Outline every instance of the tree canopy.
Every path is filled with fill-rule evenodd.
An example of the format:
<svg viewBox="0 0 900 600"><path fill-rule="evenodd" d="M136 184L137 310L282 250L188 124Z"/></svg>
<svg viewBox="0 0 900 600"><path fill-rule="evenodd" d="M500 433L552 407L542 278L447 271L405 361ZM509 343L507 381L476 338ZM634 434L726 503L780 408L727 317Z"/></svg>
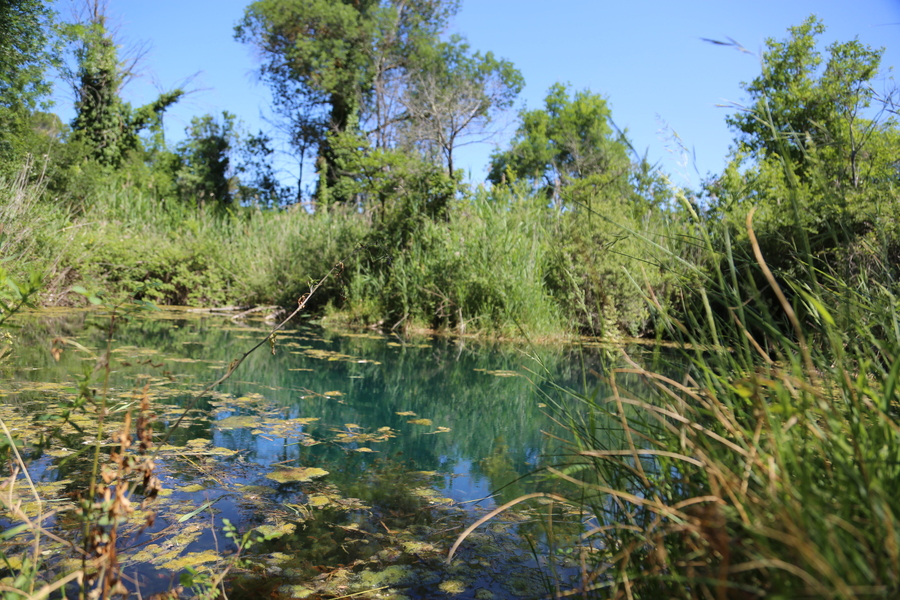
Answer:
<svg viewBox="0 0 900 600"><path fill-rule="evenodd" d="M742 84L749 97L749 107L727 118L727 123L737 132L739 148L761 158L784 154L798 169L800 178L809 178L810 154L825 152L830 158L824 162L840 171L844 182L854 187L861 185L861 162L863 150L884 123L870 110L878 95L875 87L883 51L869 47L856 40L833 43L827 47L827 58L819 51L817 38L825 32L825 25L813 15L800 25L789 28L789 38L784 40L767 39L762 59L762 73L751 82Z"/></svg>
<svg viewBox="0 0 900 600"><path fill-rule="evenodd" d="M558 83L551 87L545 99L543 109L523 110L519 116L520 123L509 149L493 153L489 180L496 184L509 178L524 179L545 191L548 197L560 202L562 190L575 184L605 188L608 195L624 191L621 186L628 180L631 164L627 139L612 125L611 112L605 99L601 96L586 90L577 92L571 98L568 86Z"/></svg>
<svg viewBox="0 0 900 600"><path fill-rule="evenodd" d="M54 47L49 34L54 14L42 0L11 0L0 3L0 163L5 165L23 152L24 139L30 130L29 114L37 108L39 101L49 94L51 87L45 75L46 70L54 61Z"/></svg>
<svg viewBox="0 0 900 600"><path fill-rule="evenodd" d="M860 244L872 246L869 237L883 235L888 228L895 228L898 215L895 202L900 160L900 128L889 110L889 99L878 92L881 57L884 49L873 49L857 40L831 43L823 53L818 42L826 27L813 15L797 26L789 28L786 40L767 39L760 75L743 85L751 102L726 120L736 133L732 159L722 175L708 183L715 212L732 221L736 237L745 236L745 215L752 205L759 208L755 221L763 251L773 264L788 269L797 264L797 251L840 262L836 255L851 253L869 254Z"/></svg>
<svg viewBox="0 0 900 600"><path fill-rule="evenodd" d="M251 4L235 30L236 39L256 46L261 52L260 78L273 88L276 112L287 121L291 144L299 155L316 150L320 199L326 195L337 200L349 200L342 191L353 188L339 182L346 174L346 153L353 144L376 152L403 148L444 163L451 180L455 168L453 152L467 135L482 135L498 111L509 107L522 86L521 76L511 63L488 54L474 53L459 36L443 42L439 36L458 7L457 0L390 0L340 1L260 0ZM365 138L361 145L347 140L359 133ZM338 145L345 157L338 156Z"/></svg>
<svg viewBox="0 0 900 600"><path fill-rule="evenodd" d="M396 81L414 59L419 45L431 43L457 6L456 2L437 0L357 0L260 0L247 7L243 20L235 28L236 39L257 46L262 56L260 78L273 88L276 112L288 121L294 147L301 152L317 148L327 187L334 188L337 183L336 155L325 133L342 133L367 121L372 121L371 127L378 147L387 145L399 108L394 97Z"/></svg>
<svg viewBox="0 0 900 600"><path fill-rule="evenodd" d="M492 119L501 111L510 108L524 85L523 77L511 62L497 58L490 51L484 55L478 53L472 54L469 45L458 35L447 41L438 44L425 53L421 67L411 75L403 101L407 118L404 130L412 142L423 146L423 151L441 154L451 178L455 170L453 152L458 146L485 140Z"/></svg>

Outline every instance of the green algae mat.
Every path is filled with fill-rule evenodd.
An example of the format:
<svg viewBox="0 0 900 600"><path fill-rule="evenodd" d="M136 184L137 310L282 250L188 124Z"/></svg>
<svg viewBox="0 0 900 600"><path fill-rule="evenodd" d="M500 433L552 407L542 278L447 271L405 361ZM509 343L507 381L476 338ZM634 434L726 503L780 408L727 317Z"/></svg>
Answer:
<svg viewBox="0 0 900 600"><path fill-rule="evenodd" d="M162 593L206 597L223 585L229 597L312 598L530 598L552 593L555 580L577 579L579 560L573 549L591 519L545 497L517 505L475 529L448 563L447 553L462 531L492 509L525 493L554 492L554 481L535 472L567 451L553 436L556 426L537 392L546 378L577 385L585 360L564 349L533 349L430 338L404 339L372 333L336 333L307 325L280 332L275 343L250 356L228 381L198 398L196 394L270 331L263 321L240 322L180 310L122 320L109 339L108 317L101 312L36 313L18 318L12 356L0 365L0 417L27 463L34 490L22 471L4 480L2 528L8 578L32 548L34 537L14 529L23 517L43 523L41 582L50 583L83 566L77 548L83 538L77 516L90 486L93 452L100 447L101 477L110 477L108 464L129 465L138 479L149 470L118 519L113 544L126 588L145 597ZM107 403L102 416L93 400L106 391ZM106 423L97 441L100 417Z"/></svg>

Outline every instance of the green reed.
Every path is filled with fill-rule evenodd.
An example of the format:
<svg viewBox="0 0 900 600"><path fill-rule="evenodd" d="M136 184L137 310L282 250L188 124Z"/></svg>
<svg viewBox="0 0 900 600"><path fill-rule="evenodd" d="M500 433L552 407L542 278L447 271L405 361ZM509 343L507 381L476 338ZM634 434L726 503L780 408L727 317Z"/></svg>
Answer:
<svg viewBox="0 0 900 600"><path fill-rule="evenodd" d="M771 269L754 226L755 208L747 211L742 232L722 220L701 220L686 202L689 224L674 225L669 244L647 242L652 251L686 267L682 309L676 312L655 301L653 288L635 277L661 325L660 337L674 343L674 350L659 348L651 364L639 364L626 355L604 374L609 394L589 396L558 388L557 405L571 433L571 457L552 473L571 487L566 497L597 518L583 540L589 556L579 584L568 592L574 596L640 598L832 598L895 597L900 588L900 440L898 299L890 244L868 243L865 268L849 268L824 252L812 252L806 229L798 226L781 247L796 249L777 258L781 267ZM797 216L805 199L794 184L784 200ZM838 222L825 235L847 240ZM691 263L680 258L693 253Z"/></svg>

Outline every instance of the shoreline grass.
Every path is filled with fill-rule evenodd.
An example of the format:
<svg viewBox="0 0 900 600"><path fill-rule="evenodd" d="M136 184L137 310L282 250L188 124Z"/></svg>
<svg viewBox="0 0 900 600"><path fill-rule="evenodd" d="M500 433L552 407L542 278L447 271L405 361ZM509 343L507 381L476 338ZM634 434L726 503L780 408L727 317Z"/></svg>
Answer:
<svg viewBox="0 0 900 600"><path fill-rule="evenodd" d="M742 258L734 252L726 223L707 222L700 229L712 257L712 273L696 273L703 286L692 291L706 309L657 314L668 338L679 344L678 359L640 365L624 355L627 365L610 368L606 374L609 394L590 396L559 388L555 405L571 431L572 453L566 465L550 471L569 491L568 500L594 515L600 525L586 535L584 545L593 549L580 589L571 590L582 597L675 598L891 598L900 593L900 417L897 388L900 371L900 337L897 322L898 299L887 255L881 257L885 269L849 279L841 268L828 269L819 257L799 251L797 267L789 272L770 270L754 229L752 208L746 216L747 253Z"/></svg>
<svg viewBox="0 0 900 600"><path fill-rule="evenodd" d="M0 190L0 210L26 212L17 223L33 223L21 253L27 251L27 261L17 261L15 268L41 271L45 283L42 301L46 306L70 303L66 291L77 284L110 298L142 289L142 297L163 305L219 306L234 305L291 307L308 290L311 279L340 260L346 250L361 246L365 249L321 294L312 310L326 321L393 332L429 331L509 339L523 337L551 339L598 334L609 339L630 338L647 330L649 313L622 268L623 254L607 254L600 245L587 265L574 261L589 245L607 238L635 246L597 218L589 228L572 214L560 213L526 190L504 186L484 187L451 201L446 219L433 220L417 214L381 217L338 205L309 213L301 208L270 210L236 206L223 210L209 210L155 197L152 193L113 179L95 190L78 213L47 209L53 200L42 196L39 182ZM662 223L643 219L630 224L650 236ZM570 228L582 240L572 244L556 243ZM665 288L665 274L654 269L648 276L653 284ZM410 226L406 241L395 239ZM594 307L592 298L609 296Z"/></svg>

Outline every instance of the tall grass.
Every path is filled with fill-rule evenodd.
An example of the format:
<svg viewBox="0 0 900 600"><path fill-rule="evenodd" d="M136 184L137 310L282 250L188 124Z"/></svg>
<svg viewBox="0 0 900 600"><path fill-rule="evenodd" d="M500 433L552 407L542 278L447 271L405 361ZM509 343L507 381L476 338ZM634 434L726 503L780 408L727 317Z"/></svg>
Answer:
<svg viewBox="0 0 900 600"><path fill-rule="evenodd" d="M532 336L564 338L577 332L610 337L647 332L651 314L627 272L639 272L654 286L659 301L666 305L671 288L660 268L644 259L635 259L637 235L656 236L664 220L658 210L652 216L627 214L628 200L609 200L603 209L623 217L637 234L626 236L603 220L574 209L563 211L548 206L545 196L524 187L503 185L462 192L439 214L428 208L427 198L400 196L388 199L380 210L355 206L320 207L312 214L298 207L266 211L250 206L217 206L164 197L157 190L132 183L125 172L94 183L71 212L25 179L8 184L8 202L0 201L0 225L17 236L1 248L20 270L30 263L51 282L43 297L45 304L67 303L65 290L79 284L110 299L141 289L142 297L161 304L207 306L295 305L315 277L360 245L366 249L318 294L313 310L334 323L379 327L392 330L427 329L493 336Z"/></svg>
<svg viewBox="0 0 900 600"><path fill-rule="evenodd" d="M562 316L549 294L545 282L545 271L552 238L549 231L552 217L538 199L504 188L480 189L472 197L455 200L446 221L424 220L407 247L389 250L393 254L389 265L384 265L373 275L360 274L362 278L355 290L357 297L374 298L371 310L394 326L448 329L461 333L484 332L519 335L521 327L536 335L556 334L565 329Z"/></svg>
<svg viewBox="0 0 900 600"><path fill-rule="evenodd" d="M111 289L123 288L133 280L157 282L156 301L174 304L276 304L290 307L308 288L310 276L327 268L358 243L368 248L320 297L314 311L323 309L333 323L381 327L395 331L411 328L497 335L565 336L574 333L613 336L646 332L650 314L623 267L641 264L629 256L636 240L577 210L562 211L549 207L544 196L522 186L481 187L458 194L440 214L433 214L426 200L417 196L391 198L380 211L354 206L319 207L313 215L301 209L267 210L235 206L216 211L158 198L151 191L113 181L86 205L81 221L87 223L70 254L83 278ZM664 219L627 215L628 225L649 236ZM664 303L668 296L660 271L645 263L644 275L651 279ZM627 201L609 201L605 209L625 215Z"/></svg>
<svg viewBox="0 0 900 600"><path fill-rule="evenodd" d="M370 225L367 217L350 208L334 207L320 210L314 215L298 207L290 210L277 212L254 210L229 221L229 226L212 233L217 243L227 250L227 264L230 271L240 273L239 288L248 303L292 306L308 291L310 282L347 256L365 240ZM344 274L321 290L313 308L320 308L329 304L341 306L348 275Z"/></svg>
<svg viewBox="0 0 900 600"><path fill-rule="evenodd" d="M705 253L704 266L687 263L694 285L684 293L696 302L677 315L646 295L676 352L658 349L651 365L623 355L621 364L607 372L608 393L589 396L561 389L557 402L572 432L572 455L565 466L551 471L570 488L568 499L585 507L597 520L584 542L593 551L575 593L585 597L676 598L893 598L900 594L900 425L898 398L900 340L897 291L889 255L876 253L865 270L831 269L809 251L798 251L790 274L772 272L756 238L751 209L746 217L746 256L736 247L726 223L696 220L683 228ZM678 260L683 250L672 244L661 248Z"/></svg>
<svg viewBox="0 0 900 600"><path fill-rule="evenodd" d="M318 273L326 272L365 237L365 220L349 211L324 211L311 215L302 210L265 211L250 207L235 206L226 209L194 206L177 200L157 198L149 191L113 183L90 201L78 221L78 233L67 255L67 264L88 284L111 293L129 293L137 284L152 284L144 292L153 300L167 304L214 305L271 305L294 306ZM332 284L316 298L319 305L336 295L339 284Z"/></svg>
<svg viewBox="0 0 900 600"><path fill-rule="evenodd" d="M68 216L62 208L41 202L42 187L39 176L37 183L33 182L33 171L39 167L30 158L12 179L0 180L0 256L6 269L10 269L14 275L23 278L50 268L59 260L64 240L72 234L65 231Z"/></svg>

